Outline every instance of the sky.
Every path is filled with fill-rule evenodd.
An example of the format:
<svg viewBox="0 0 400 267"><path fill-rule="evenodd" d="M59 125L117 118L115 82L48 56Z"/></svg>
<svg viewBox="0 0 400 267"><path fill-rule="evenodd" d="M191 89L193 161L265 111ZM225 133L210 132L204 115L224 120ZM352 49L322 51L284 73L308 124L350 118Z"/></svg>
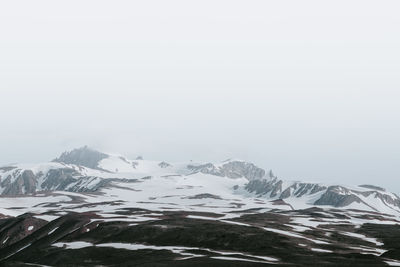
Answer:
<svg viewBox="0 0 400 267"><path fill-rule="evenodd" d="M54 158L63 151L86 145L107 152L120 153L132 158L141 155L148 159L175 161L221 161L231 157L253 162L266 169L272 169L280 178L331 183L380 185L400 194L400 28L400 1L340 0L331 1L289 0L270 1L244 0L181 1L173 0L120 1L88 0L51 1L5 0L0 2L0 165L16 162L43 162Z"/></svg>

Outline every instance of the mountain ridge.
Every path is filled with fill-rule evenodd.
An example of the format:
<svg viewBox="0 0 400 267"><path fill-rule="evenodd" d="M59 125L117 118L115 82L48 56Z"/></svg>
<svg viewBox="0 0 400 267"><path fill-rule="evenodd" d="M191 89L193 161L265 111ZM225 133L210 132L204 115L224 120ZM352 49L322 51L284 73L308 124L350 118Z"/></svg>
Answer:
<svg viewBox="0 0 400 267"><path fill-rule="evenodd" d="M252 163L234 159L225 160L219 163L197 163L189 162L176 164L163 161L136 160L130 160L120 155L107 154L85 146L69 151L63 152L60 156L48 163L31 165L18 164L0 167L0 195L19 195L34 194L40 192L62 191L77 192L97 192L117 181L134 181L143 177L164 176L164 177L178 175L185 177L196 174L234 179L244 178L247 182L240 185L235 185L231 190L240 196L261 198L272 201L279 200L289 205L295 206L331 206L337 208L357 208L386 213L400 213L400 198L395 194L391 193L380 187L372 185L350 186L333 184L313 183L298 181L286 181L278 178L271 170L267 171Z"/></svg>

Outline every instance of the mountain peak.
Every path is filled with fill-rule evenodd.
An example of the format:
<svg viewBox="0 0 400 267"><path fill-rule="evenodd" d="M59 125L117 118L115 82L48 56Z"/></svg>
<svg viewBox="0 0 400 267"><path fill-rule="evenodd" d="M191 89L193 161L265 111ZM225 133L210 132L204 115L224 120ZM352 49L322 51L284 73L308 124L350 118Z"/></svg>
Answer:
<svg viewBox="0 0 400 267"><path fill-rule="evenodd" d="M98 169L98 164L101 160L109 157L108 155L88 147L88 146L84 146L79 148L64 152L57 158L52 161L56 162L68 164L73 164L82 166L94 169Z"/></svg>

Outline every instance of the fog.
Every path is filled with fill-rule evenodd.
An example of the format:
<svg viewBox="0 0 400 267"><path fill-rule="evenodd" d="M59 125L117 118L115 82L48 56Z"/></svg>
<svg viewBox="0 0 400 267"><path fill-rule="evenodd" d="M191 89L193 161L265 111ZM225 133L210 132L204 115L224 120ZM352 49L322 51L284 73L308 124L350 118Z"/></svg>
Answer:
<svg viewBox="0 0 400 267"><path fill-rule="evenodd" d="M247 160L274 171L281 178L332 183L380 185L400 193L400 120L400 30L399 1L202 1L82 1L0 1L0 165L16 162L38 162L51 160L63 151L85 145L107 152L121 153L129 157L140 155L148 159L175 161L195 160L202 161L221 161L231 157Z"/></svg>

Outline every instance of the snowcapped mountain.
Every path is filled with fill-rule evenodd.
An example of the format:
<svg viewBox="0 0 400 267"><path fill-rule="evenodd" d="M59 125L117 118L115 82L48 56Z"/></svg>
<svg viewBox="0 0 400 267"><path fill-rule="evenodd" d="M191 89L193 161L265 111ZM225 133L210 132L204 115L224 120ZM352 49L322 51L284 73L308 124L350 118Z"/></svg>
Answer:
<svg viewBox="0 0 400 267"><path fill-rule="evenodd" d="M176 185L195 176L198 180L210 182L202 184L202 194L207 194L214 191L215 184L223 180L216 177L224 177L222 186L225 192L243 198L256 198L283 203L295 208L306 208L312 206L330 206L338 208L358 209L393 214L400 214L400 197L379 187L366 185L358 186L328 185L313 183L285 181L277 178L271 171L267 172L253 164L239 160L229 160L219 163L195 163L191 162L171 163L138 159L130 160L120 155L105 154L86 147L82 147L63 154L51 162L31 165L17 164L0 168L0 195L20 195L54 191L85 192L98 192L119 183L131 183L139 180L146 184L150 184L151 180L146 178L174 177ZM167 181L160 181L160 190L163 190L163 183ZM157 197L157 190L153 188L154 197ZM198 184L200 181L193 181L193 185ZM213 192L218 196L218 192Z"/></svg>
<svg viewBox="0 0 400 267"><path fill-rule="evenodd" d="M273 174L251 163L240 160L232 159L218 163L149 161L141 157L131 160L120 155L101 153L85 146L62 154L53 161L39 164L16 164L0 167L0 263L9 266L163 266L167 265L190 266L261 266L273 264L288 266L321 266L320 263L336 266L343 263L353 266L384 266L390 264L400 264L400 258L398 240L400 236L400 201L398 196L379 187L368 185L355 186L333 185L282 180Z"/></svg>
<svg viewBox="0 0 400 267"><path fill-rule="evenodd" d="M247 191L255 194L259 197L270 199L280 199L288 203L298 207L299 202L306 204L318 206L328 205L338 208L359 209L392 214L398 214L400 211L400 199L396 194L388 192L384 189L376 186L368 185L353 186L335 185L328 185L316 183L294 182L289 182L281 180L276 177L269 177L250 181L245 187Z"/></svg>

